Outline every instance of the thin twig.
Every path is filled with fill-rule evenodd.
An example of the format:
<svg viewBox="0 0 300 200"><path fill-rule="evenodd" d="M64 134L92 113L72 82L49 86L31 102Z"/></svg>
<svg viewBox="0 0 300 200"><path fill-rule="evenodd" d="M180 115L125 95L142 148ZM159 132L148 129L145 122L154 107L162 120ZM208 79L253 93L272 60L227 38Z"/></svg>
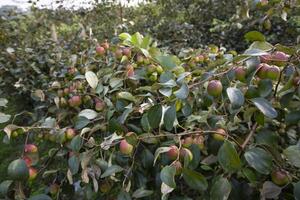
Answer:
<svg viewBox="0 0 300 200"><path fill-rule="evenodd" d="M250 132L245 140L241 146L241 149L244 150L250 140L254 134L258 125L259 124L255 123L252 128Z"/></svg>

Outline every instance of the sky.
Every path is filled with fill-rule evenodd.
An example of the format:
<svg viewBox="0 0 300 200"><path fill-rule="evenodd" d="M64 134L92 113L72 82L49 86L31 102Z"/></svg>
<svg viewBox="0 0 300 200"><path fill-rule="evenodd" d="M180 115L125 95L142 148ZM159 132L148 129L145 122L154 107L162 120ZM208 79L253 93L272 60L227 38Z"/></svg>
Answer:
<svg viewBox="0 0 300 200"><path fill-rule="evenodd" d="M72 8L74 5L76 9L77 8L83 7L84 8L89 8L90 6L89 2L94 2L94 0L64 0L64 7L67 8ZM26 9L30 7L31 4L27 3L29 1L27 0L0 0L0 7L6 5L12 5L17 6L22 9ZM39 2L37 4L38 7L46 7L50 9L54 9L59 5L55 4L55 1L57 0L39 0ZM129 5L134 5L139 2L142 2L142 0L130 0L131 2L132 3L128 4L127 0L119 0L122 4Z"/></svg>

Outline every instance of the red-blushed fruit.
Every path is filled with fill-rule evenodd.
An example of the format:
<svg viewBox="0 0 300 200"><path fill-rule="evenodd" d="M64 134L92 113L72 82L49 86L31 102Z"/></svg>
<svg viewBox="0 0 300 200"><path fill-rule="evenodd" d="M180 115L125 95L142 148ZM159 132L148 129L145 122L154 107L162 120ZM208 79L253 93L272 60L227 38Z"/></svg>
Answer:
<svg viewBox="0 0 300 200"><path fill-rule="evenodd" d="M259 63L258 69L259 67L259 71L257 73L258 77L262 79L265 79L267 76L267 71L270 67L268 64L262 63L260 65Z"/></svg>
<svg viewBox="0 0 300 200"><path fill-rule="evenodd" d="M167 153L168 158L171 160L176 160L178 156L179 152L179 150L177 146L173 145L171 146L170 147L170 148Z"/></svg>
<svg viewBox="0 0 300 200"><path fill-rule="evenodd" d="M120 150L120 151L122 154L129 155L131 154L133 150L133 146L130 144L124 139L122 140L121 141L119 146Z"/></svg>
<svg viewBox="0 0 300 200"><path fill-rule="evenodd" d="M64 91L64 95L68 95L70 92L69 88L65 88Z"/></svg>
<svg viewBox="0 0 300 200"><path fill-rule="evenodd" d="M81 97L77 95L75 96L73 96L68 100L69 106L73 107L77 107L81 105L82 101L81 102Z"/></svg>
<svg viewBox="0 0 300 200"><path fill-rule="evenodd" d="M122 52L123 54L124 55L128 57L129 59L131 56L131 49L129 48L124 48Z"/></svg>
<svg viewBox="0 0 300 200"><path fill-rule="evenodd" d="M104 40L106 41L102 43L101 46L106 50L108 50L110 46L107 40Z"/></svg>
<svg viewBox="0 0 300 200"><path fill-rule="evenodd" d="M29 181L31 181L35 179L37 175L37 170L35 168L31 167L29 167Z"/></svg>
<svg viewBox="0 0 300 200"><path fill-rule="evenodd" d="M272 59L272 58L271 54L266 54L268 55L263 55L258 58L260 58L260 62L263 63L269 63Z"/></svg>
<svg viewBox="0 0 300 200"><path fill-rule="evenodd" d="M225 137L226 139L227 133L224 129L220 128L219 128L214 131L216 132L212 134L214 135L212 135L214 139L220 141L224 141Z"/></svg>
<svg viewBox="0 0 300 200"><path fill-rule="evenodd" d="M105 48L99 45L96 46L96 51L98 55L102 55L101 56L105 54Z"/></svg>
<svg viewBox="0 0 300 200"><path fill-rule="evenodd" d="M280 170L275 170L277 171L273 171L271 174L271 178L274 183L280 186L286 185L289 181L289 177L287 173L287 172Z"/></svg>
<svg viewBox="0 0 300 200"><path fill-rule="evenodd" d="M32 165L32 161L29 157L25 156L24 155L23 159L25 162L28 168L29 167Z"/></svg>
<svg viewBox="0 0 300 200"><path fill-rule="evenodd" d="M204 62L204 58L205 59L203 55L199 55L195 57L194 60L196 63L200 63Z"/></svg>
<svg viewBox="0 0 300 200"><path fill-rule="evenodd" d="M115 56L117 59L121 59L123 55L123 53L122 49L118 48L115 52Z"/></svg>
<svg viewBox="0 0 300 200"><path fill-rule="evenodd" d="M213 80L209 82L207 88L207 92L210 96L217 97L220 95L221 95L223 88L222 83L220 81L216 80Z"/></svg>
<svg viewBox="0 0 300 200"><path fill-rule="evenodd" d="M136 59L138 64L142 64L144 61L144 57L142 55L138 55Z"/></svg>
<svg viewBox="0 0 300 200"><path fill-rule="evenodd" d="M181 148L180 151L180 159L184 160L185 158L186 156L190 162L193 158L193 155L191 151L189 149L185 148Z"/></svg>
<svg viewBox="0 0 300 200"><path fill-rule="evenodd" d="M71 128L68 128L66 131L66 138L67 140L71 140L75 137L76 133L75 129Z"/></svg>
<svg viewBox="0 0 300 200"><path fill-rule="evenodd" d="M296 76L298 77L294 77L293 81L293 85L296 87L299 86L300 82L300 76Z"/></svg>
<svg viewBox="0 0 300 200"><path fill-rule="evenodd" d="M26 146L25 144L24 152L27 153L37 153L38 151L38 149L36 145L32 144L27 144Z"/></svg>
<svg viewBox="0 0 300 200"><path fill-rule="evenodd" d="M126 77L130 78L134 76L134 67L131 65L127 65L126 68Z"/></svg>
<svg viewBox="0 0 300 200"><path fill-rule="evenodd" d="M195 136L193 140L193 144L196 144L199 148L201 150L205 149L204 148L204 137L201 135L197 135L199 136Z"/></svg>
<svg viewBox="0 0 300 200"><path fill-rule="evenodd" d="M193 143L193 139L190 135L189 137L187 137L183 140L182 145L184 147L190 147Z"/></svg>
<svg viewBox="0 0 300 200"><path fill-rule="evenodd" d="M176 171L176 175L180 175L182 172L182 165L180 161L176 161L171 164L171 165L175 167Z"/></svg>
<svg viewBox="0 0 300 200"><path fill-rule="evenodd" d="M58 184L54 183L49 186L49 191L51 195L55 195L59 192L60 186Z"/></svg>
<svg viewBox="0 0 300 200"><path fill-rule="evenodd" d="M236 68L235 69L235 73L236 79L242 82L246 80L246 69L245 71L244 67L240 66Z"/></svg>
<svg viewBox="0 0 300 200"><path fill-rule="evenodd" d="M280 71L279 67L278 67L274 65L270 66L267 70L266 74L266 78L268 78L272 80L278 80L278 79L280 75Z"/></svg>
<svg viewBox="0 0 300 200"><path fill-rule="evenodd" d="M104 110L105 106L105 104L101 99L100 101L98 100L95 104L95 110L99 112Z"/></svg>
<svg viewBox="0 0 300 200"><path fill-rule="evenodd" d="M272 56L272 61L287 62L289 58L289 55L285 54L286 53L279 51L277 51L273 53Z"/></svg>

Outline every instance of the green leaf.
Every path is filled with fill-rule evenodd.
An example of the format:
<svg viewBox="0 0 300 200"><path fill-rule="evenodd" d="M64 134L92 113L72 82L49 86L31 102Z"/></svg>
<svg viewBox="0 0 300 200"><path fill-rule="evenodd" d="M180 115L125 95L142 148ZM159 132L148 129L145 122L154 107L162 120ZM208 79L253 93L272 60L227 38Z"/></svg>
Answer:
<svg viewBox="0 0 300 200"><path fill-rule="evenodd" d="M217 155L218 159L219 162L223 169L231 173L235 172L241 168L241 162L238 154L233 144L230 142L226 140L220 148Z"/></svg>
<svg viewBox="0 0 300 200"><path fill-rule="evenodd" d="M129 193L125 192L126 191L121 191L118 195L117 200L132 200Z"/></svg>
<svg viewBox="0 0 300 200"><path fill-rule="evenodd" d="M293 191L295 199L296 200L300 200L300 181L296 182L298 183L294 183L294 187Z"/></svg>
<svg viewBox="0 0 300 200"><path fill-rule="evenodd" d="M79 163L80 165L79 158L75 155L74 155L70 157L68 161L68 165L70 170L72 174L73 175L77 174L79 170Z"/></svg>
<svg viewBox="0 0 300 200"><path fill-rule="evenodd" d="M300 168L300 145L293 145L291 146L290 146L283 151L283 153L287 158L288 162L296 167Z"/></svg>
<svg viewBox="0 0 300 200"><path fill-rule="evenodd" d="M0 107L6 107L8 102L8 100L4 98L0 98Z"/></svg>
<svg viewBox="0 0 300 200"><path fill-rule="evenodd" d="M11 117L11 115L3 114L5 113L0 112L0 123L4 123L8 121L9 121L9 120Z"/></svg>
<svg viewBox="0 0 300 200"><path fill-rule="evenodd" d="M138 47L142 47L141 46L143 39L142 35L138 32L135 33L135 34L131 36L131 42L134 46Z"/></svg>
<svg viewBox="0 0 300 200"><path fill-rule="evenodd" d="M254 49L259 49L264 51L268 51L272 50L273 47L274 46L269 43L265 41L254 41L250 46L249 48Z"/></svg>
<svg viewBox="0 0 300 200"><path fill-rule="evenodd" d="M183 171L183 177L185 181L189 186L191 188L195 190L201 191L205 191L207 189L208 185L207 181L203 175L198 172L188 169L184 168Z"/></svg>
<svg viewBox="0 0 300 200"><path fill-rule="evenodd" d="M120 39L123 40L131 40L131 35L127 33L121 33L119 36Z"/></svg>
<svg viewBox="0 0 300 200"><path fill-rule="evenodd" d="M227 92L228 97L230 101L234 108L235 107L241 107L244 103L245 100L244 97L243 93L237 88L235 88L229 87L231 88L227 88L226 92Z"/></svg>
<svg viewBox="0 0 300 200"><path fill-rule="evenodd" d="M290 113L286 114L285 118L285 122L288 124L297 124L300 120L300 111L298 110L296 111L291 111Z"/></svg>
<svg viewBox="0 0 300 200"><path fill-rule="evenodd" d="M227 200L230 194L232 188L230 183L226 178L220 177L219 179L215 181L211 189L210 194L210 198L214 200Z"/></svg>
<svg viewBox="0 0 300 200"><path fill-rule="evenodd" d="M117 94L117 98L119 99L123 99L134 102L136 101L136 99L131 93L127 92L120 92Z"/></svg>
<svg viewBox="0 0 300 200"><path fill-rule="evenodd" d="M269 153L264 150L260 148L252 148L245 152L244 156L249 165L254 168L254 169L260 173L265 174L269 174L272 168L272 157Z"/></svg>
<svg viewBox="0 0 300 200"><path fill-rule="evenodd" d="M178 60L176 56L171 56L167 55L169 56L157 56L156 59L158 62L164 69L169 70L170 70L176 67L177 66L176 61L177 60Z"/></svg>
<svg viewBox="0 0 300 200"><path fill-rule="evenodd" d="M260 80L258 84L258 90L261 97L266 97L271 94L273 88L273 84L271 80L267 79L262 79L264 80Z"/></svg>
<svg viewBox="0 0 300 200"><path fill-rule="evenodd" d="M166 166L161 170L160 177L162 181L163 182L167 185L172 188L175 188L176 186L175 177L174 179L176 172L176 168L173 166Z"/></svg>
<svg viewBox="0 0 300 200"><path fill-rule="evenodd" d="M242 54L245 56L257 56L268 55L268 53L262 50L258 49L248 49Z"/></svg>
<svg viewBox="0 0 300 200"><path fill-rule="evenodd" d="M7 191L8 192L10 187L13 182L12 180L7 180L2 182L1 181L0 188L0 198L1 196L4 197L7 195Z"/></svg>
<svg viewBox="0 0 300 200"><path fill-rule="evenodd" d="M175 118L176 120L176 108L174 103L173 105L168 108L164 114L164 119L163 117L164 123L164 127L165 125L166 130L171 131L173 129Z"/></svg>
<svg viewBox="0 0 300 200"><path fill-rule="evenodd" d="M78 115L80 117L84 117L90 120L95 119L97 117L98 113L95 111L91 109L85 109L81 111Z"/></svg>
<svg viewBox="0 0 300 200"><path fill-rule="evenodd" d="M43 194L40 194L33 196L28 199L29 200L52 200L52 198L47 195Z"/></svg>
<svg viewBox="0 0 300 200"><path fill-rule="evenodd" d="M189 89L186 83L183 83L180 88L180 89L174 92L175 96L179 99L182 99L183 100L187 98L189 93Z"/></svg>
<svg viewBox="0 0 300 200"><path fill-rule="evenodd" d="M101 178L104 178L112 175L119 172L123 171L123 168L118 165L113 165L109 167L105 170L105 171L101 176Z"/></svg>
<svg viewBox="0 0 300 200"><path fill-rule="evenodd" d="M153 191L152 190L148 190L141 188L140 188L135 191L134 192L132 195L133 198L141 198L149 196L153 194Z"/></svg>
<svg viewBox="0 0 300 200"><path fill-rule="evenodd" d="M8 176L12 179L15 180L27 180L29 176L29 171L25 161L22 159L18 159L13 161L9 164L7 171Z"/></svg>
<svg viewBox="0 0 300 200"><path fill-rule="evenodd" d="M251 31L247 33L244 35L244 36L246 40L251 41L265 41L265 36L261 33L257 31Z"/></svg>
<svg viewBox="0 0 300 200"><path fill-rule="evenodd" d="M251 99L251 100L258 109L266 116L270 118L274 118L277 117L277 112L272 106L270 103L270 102L263 98L260 97L258 98Z"/></svg>
<svg viewBox="0 0 300 200"><path fill-rule="evenodd" d="M95 73L91 71L87 71L85 74L85 77L87 81L91 88L92 87L94 89L97 87L99 80Z"/></svg>
<svg viewBox="0 0 300 200"><path fill-rule="evenodd" d="M282 188L269 181L265 181L267 182L264 182L263 187L261 191L261 197L264 199L277 199L277 198L281 192Z"/></svg>
<svg viewBox="0 0 300 200"><path fill-rule="evenodd" d="M90 120L85 117L80 116L82 117L77 117L75 124L75 129L78 129L76 130L84 128L86 126L90 123Z"/></svg>
<svg viewBox="0 0 300 200"><path fill-rule="evenodd" d="M151 107L148 112L147 115L150 126L154 129L154 128L158 128L160 124L162 116L162 106L160 105L155 105Z"/></svg>
<svg viewBox="0 0 300 200"><path fill-rule="evenodd" d="M79 152L82 146L83 142L81 137L79 136L81 135L78 135L76 136L71 140L70 147L73 151L78 152Z"/></svg>

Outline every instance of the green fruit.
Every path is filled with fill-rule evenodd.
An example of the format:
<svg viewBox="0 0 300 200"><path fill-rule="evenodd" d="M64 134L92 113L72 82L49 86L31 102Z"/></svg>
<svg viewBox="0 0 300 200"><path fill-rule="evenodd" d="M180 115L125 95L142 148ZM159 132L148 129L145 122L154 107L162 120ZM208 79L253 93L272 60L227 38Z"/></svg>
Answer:
<svg viewBox="0 0 300 200"><path fill-rule="evenodd" d="M273 171L271 174L272 181L276 184L280 186L286 185L289 181L289 179L288 175L285 171L277 170L278 171Z"/></svg>
<svg viewBox="0 0 300 200"><path fill-rule="evenodd" d="M246 80L246 70L242 67L239 67L235 68L235 73L236 79L242 82Z"/></svg>
<svg viewBox="0 0 300 200"><path fill-rule="evenodd" d="M186 71L185 70L182 66L178 66L174 68L174 72L176 76L178 76Z"/></svg>
<svg viewBox="0 0 300 200"><path fill-rule="evenodd" d="M155 72L156 70L156 66L152 64L150 66L149 64L146 68L147 72L147 74L151 74Z"/></svg>
<svg viewBox="0 0 300 200"><path fill-rule="evenodd" d="M55 195L57 194L60 188L60 186L58 184L54 183L55 184L51 184L49 187L49 190L50 194Z"/></svg>
<svg viewBox="0 0 300 200"><path fill-rule="evenodd" d="M143 64L144 60L143 56L139 55L138 55L136 59L138 64Z"/></svg>
<svg viewBox="0 0 300 200"><path fill-rule="evenodd" d="M213 80L209 82L207 88L207 93L212 96L215 97L219 97L217 96L221 95L223 87L221 82L217 80Z"/></svg>
<svg viewBox="0 0 300 200"><path fill-rule="evenodd" d="M75 129L71 128L69 128L67 129L65 135L66 133L66 138L67 140L71 140L75 137L76 133Z"/></svg>
<svg viewBox="0 0 300 200"><path fill-rule="evenodd" d="M162 74L164 70L163 69L161 66L157 65L156 67L156 71L158 74Z"/></svg>
<svg viewBox="0 0 300 200"><path fill-rule="evenodd" d="M267 70L266 74L266 78L268 78L272 80L276 80L274 81L278 80L278 79L280 75L280 71L279 67L272 65L274 66L270 66Z"/></svg>
<svg viewBox="0 0 300 200"><path fill-rule="evenodd" d="M27 180L29 177L29 170L27 166L25 161L22 159L18 159L11 162L8 167L8 175L11 179L16 180Z"/></svg>
<svg viewBox="0 0 300 200"><path fill-rule="evenodd" d="M224 141L225 137L226 139L227 134L225 130L220 128L220 129L215 130L215 133L212 135L215 140L220 141Z"/></svg>
<svg viewBox="0 0 300 200"><path fill-rule="evenodd" d="M180 157L183 161L185 158L186 156L190 162L193 158L193 155L191 151L190 150L186 148L182 148L180 151Z"/></svg>
<svg viewBox="0 0 300 200"><path fill-rule="evenodd" d="M157 80L157 73L153 73L149 78L149 80L153 82Z"/></svg>

